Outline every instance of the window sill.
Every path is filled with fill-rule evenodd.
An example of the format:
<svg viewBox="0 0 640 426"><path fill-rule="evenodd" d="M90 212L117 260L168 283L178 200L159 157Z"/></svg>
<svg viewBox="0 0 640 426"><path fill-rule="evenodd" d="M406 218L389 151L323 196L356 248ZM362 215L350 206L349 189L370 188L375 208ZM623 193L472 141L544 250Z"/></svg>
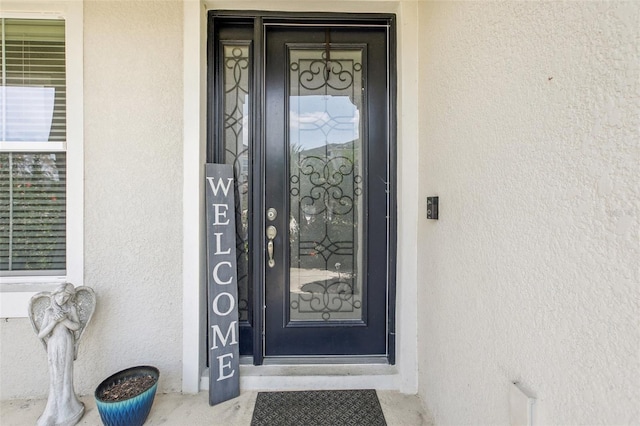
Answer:
<svg viewBox="0 0 640 426"><path fill-rule="evenodd" d="M0 318L24 318L28 317L28 307L30 298L37 293L43 291L52 291L60 284L66 282L66 277L24 277L19 280L13 277L2 277L0 285Z"/></svg>

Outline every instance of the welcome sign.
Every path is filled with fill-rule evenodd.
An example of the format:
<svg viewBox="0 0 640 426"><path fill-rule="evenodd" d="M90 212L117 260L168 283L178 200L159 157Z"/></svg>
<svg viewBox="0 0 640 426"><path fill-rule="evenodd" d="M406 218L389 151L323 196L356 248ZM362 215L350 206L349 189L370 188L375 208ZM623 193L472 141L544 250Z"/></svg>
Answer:
<svg viewBox="0 0 640 426"><path fill-rule="evenodd" d="M221 164L205 164L207 240L208 301L209 335L209 404L214 405L239 396L239 361L237 291L236 240L233 166Z"/></svg>

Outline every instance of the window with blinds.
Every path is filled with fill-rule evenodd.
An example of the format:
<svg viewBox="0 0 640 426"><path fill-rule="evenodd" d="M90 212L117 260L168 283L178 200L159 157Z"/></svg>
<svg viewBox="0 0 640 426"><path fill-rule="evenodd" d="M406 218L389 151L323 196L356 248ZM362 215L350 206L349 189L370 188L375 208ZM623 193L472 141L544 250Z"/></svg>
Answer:
<svg viewBox="0 0 640 426"><path fill-rule="evenodd" d="M0 114L0 275L60 275L66 272L66 87L65 24L63 20L25 19L0 19L2 36Z"/></svg>

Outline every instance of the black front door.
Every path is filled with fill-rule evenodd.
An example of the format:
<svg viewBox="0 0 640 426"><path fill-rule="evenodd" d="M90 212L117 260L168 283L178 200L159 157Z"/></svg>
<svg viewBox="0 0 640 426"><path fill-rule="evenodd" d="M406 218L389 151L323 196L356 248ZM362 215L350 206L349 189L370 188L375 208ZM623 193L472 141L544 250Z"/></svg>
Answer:
<svg viewBox="0 0 640 426"><path fill-rule="evenodd" d="M209 13L209 104L208 161L234 164L236 179L236 207L240 336L240 354L253 356L255 364L263 363L263 357L356 356L385 356L393 363L395 207L393 149L394 92L392 15L298 15L224 11Z"/></svg>
<svg viewBox="0 0 640 426"><path fill-rule="evenodd" d="M265 205L266 210L265 237L265 356L368 355L385 355L387 351L388 204L387 195L389 146L387 40L386 28L318 27L297 27L267 26L265 33Z"/></svg>

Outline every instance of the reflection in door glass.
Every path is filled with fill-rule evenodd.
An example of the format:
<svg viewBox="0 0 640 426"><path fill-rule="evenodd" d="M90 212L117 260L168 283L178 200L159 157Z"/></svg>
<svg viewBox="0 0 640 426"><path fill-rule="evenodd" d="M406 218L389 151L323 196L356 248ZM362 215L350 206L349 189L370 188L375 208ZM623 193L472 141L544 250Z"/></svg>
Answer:
<svg viewBox="0 0 640 426"><path fill-rule="evenodd" d="M332 47L330 51L324 46L317 47L289 45L289 133L290 167L289 183L290 197L290 321L338 321L362 319L363 283L362 275L363 243L363 181L362 177L363 97L364 84L363 67L364 46Z"/></svg>
<svg viewBox="0 0 640 426"><path fill-rule="evenodd" d="M224 163L234 165L235 189L236 239L239 321L251 321L249 317L250 310L248 268L248 231L249 205L248 201L249 191L249 93L250 69L250 47L248 43L230 42L225 42L223 50L224 117Z"/></svg>

